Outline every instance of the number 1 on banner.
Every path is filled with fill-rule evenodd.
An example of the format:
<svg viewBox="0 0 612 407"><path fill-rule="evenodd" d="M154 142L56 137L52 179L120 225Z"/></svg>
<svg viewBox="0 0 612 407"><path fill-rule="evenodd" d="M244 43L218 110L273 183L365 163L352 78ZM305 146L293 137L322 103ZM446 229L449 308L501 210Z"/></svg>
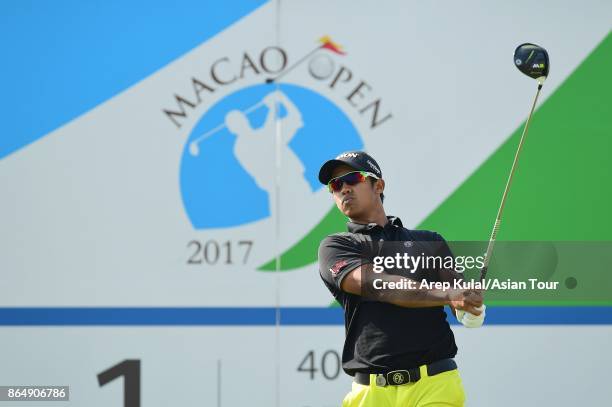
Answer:
<svg viewBox="0 0 612 407"><path fill-rule="evenodd" d="M97 375L98 380L100 387L101 387L119 377L124 376L124 407L140 407L140 360L125 360L122 362L113 366Z"/></svg>

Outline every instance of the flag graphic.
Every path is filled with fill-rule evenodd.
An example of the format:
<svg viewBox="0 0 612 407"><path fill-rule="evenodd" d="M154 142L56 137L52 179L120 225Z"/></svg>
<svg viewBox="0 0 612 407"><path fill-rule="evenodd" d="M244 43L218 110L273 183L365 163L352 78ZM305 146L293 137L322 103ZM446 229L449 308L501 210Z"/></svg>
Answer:
<svg viewBox="0 0 612 407"><path fill-rule="evenodd" d="M342 50L342 46L341 46L337 43L333 42L329 36L324 36L319 39L319 40L322 44L320 48L324 48L341 55L345 55L346 53Z"/></svg>

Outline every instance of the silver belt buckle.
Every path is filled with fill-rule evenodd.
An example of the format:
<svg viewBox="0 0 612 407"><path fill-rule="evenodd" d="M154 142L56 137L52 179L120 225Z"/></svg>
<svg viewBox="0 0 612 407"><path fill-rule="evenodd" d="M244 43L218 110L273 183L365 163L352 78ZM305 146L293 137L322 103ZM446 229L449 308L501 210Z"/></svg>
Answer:
<svg viewBox="0 0 612 407"><path fill-rule="evenodd" d="M376 386L381 387L385 387L387 383L387 381L384 375L382 374L377 374L376 377L376 381L375 379Z"/></svg>

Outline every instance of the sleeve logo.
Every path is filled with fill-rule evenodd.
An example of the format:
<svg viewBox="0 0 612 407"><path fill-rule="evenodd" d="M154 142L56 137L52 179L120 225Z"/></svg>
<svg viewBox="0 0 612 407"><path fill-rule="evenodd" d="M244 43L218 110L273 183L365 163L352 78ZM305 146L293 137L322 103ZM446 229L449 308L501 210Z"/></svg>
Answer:
<svg viewBox="0 0 612 407"><path fill-rule="evenodd" d="M348 261L346 260L342 260L338 261L329 269L333 276L336 276L348 263Z"/></svg>

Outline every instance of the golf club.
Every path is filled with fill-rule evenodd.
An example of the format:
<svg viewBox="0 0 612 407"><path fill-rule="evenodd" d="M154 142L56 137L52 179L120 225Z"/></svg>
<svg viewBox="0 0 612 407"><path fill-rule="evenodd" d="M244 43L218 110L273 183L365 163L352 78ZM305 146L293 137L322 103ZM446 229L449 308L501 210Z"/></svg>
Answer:
<svg viewBox="0 0 612 407"><path fill-rule="evenodd" d="M537 91L521 136L507 182L502 197L486 252L484 261L484 265L480 273L480 281L485 279L493 249L500 226L503 211L519 158L528 130L531 118L544 82L548 75L550 66L548 53L545 49L537 45L529 43L520 44L515 50L514 55L514 64L521 72L530 77L537 80L538 84Z"/></svg>
<svg viewBox="0 0 612 407"><path fill-rule="evenodd" d="M223 123L201 135L194 140L189 144L189 151L192 156L198 156L200 151L199 144L203 141L222 129L226 127L226 123ZM244 110L243 113L247 115L264 105L263 100L257 103Z"/></svg>

